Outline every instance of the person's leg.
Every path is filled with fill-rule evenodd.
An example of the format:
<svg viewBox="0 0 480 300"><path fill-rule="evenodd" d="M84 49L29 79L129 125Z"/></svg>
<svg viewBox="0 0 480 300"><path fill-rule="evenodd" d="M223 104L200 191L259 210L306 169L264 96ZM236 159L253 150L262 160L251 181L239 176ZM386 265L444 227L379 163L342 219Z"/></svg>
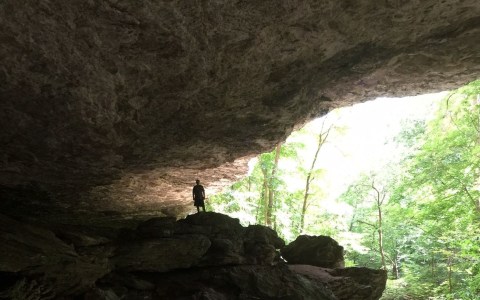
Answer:
<svg viewBox="0 0 480 300"><path fill-rule="evenodd" d="M204 213L206 210L205 209L205 205L203 203L202 208Z"/></svg>
<svg viewBox="0 0 480 300"><path fill-rule="evenodd" d="M201 212L200 211L199 206L196 206L197 210L197 213Z"/></svg>

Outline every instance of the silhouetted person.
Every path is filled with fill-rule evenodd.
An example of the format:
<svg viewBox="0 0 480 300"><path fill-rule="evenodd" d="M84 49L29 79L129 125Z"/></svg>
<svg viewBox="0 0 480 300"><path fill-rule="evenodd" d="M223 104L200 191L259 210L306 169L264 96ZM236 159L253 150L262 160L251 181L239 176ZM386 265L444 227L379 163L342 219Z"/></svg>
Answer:
<svg viewBox="0 0 480 300"><path fill-rule="evenodd" d="M196 183L196 184L193 188L193 194L194 206L196 206L197 210L197 212L201 212L199 208L202 207L202 208L205 213L205 206L204 202L205 196L205 191L203 186L199 184L201 183L200 182L197 178Z"/></svg>

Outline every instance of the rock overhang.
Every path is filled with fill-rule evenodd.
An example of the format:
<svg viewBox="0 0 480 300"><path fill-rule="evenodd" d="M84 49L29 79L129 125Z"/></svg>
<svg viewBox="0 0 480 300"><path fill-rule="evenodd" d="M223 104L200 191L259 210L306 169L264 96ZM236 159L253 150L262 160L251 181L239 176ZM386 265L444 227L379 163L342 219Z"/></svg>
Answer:
<svg viewBox="0 0 480 300"><path fill-rule="evenodd" d="M455 88L478 77L480 73L480 4L476 0L456 1L287 1L204 1L195 3L178 1L137 2L125 1L28 1L22 4L8 0L0 3L0 125L1 149L0 182L4 207L40 207L71 211L111 211L130 212L155 209L169 215L181 215L191 210L190 190L195 178L201 178L211 193L247 173L246 161L254 155L270 149L299 125L332 109L381 96L404 96Z"/></svg>

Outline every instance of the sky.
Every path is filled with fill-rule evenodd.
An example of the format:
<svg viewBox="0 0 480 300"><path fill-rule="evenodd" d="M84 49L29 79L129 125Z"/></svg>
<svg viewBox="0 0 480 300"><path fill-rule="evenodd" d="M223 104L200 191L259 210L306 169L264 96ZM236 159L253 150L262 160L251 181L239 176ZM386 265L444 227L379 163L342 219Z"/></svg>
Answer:
<svg viewBox="0 0 480 300"><path fill-rule="evenodd" d="M326 123L331 122L335 125L345 129L342 134L331 134L326 144L322 147L317 162L317 166L325 170L325 175L321 178L322 190L326 191L324 202L327 203L335 200L360 173L382 168L392 155L397 153L395 144L387 142L401 130L401 119L416 119L431 115L434 111L435 104L445 96L447 92L442 93L430 94L412 97L398 98L381 98L352 106L339 109L328 114ZM316 141L312 139L308 143L303 157L313 157L316 146ZM306 125L307 127L320 129L324 117L315 120ZM304 185L304 182L297 182L293 177L289 183L292 190ZM286 142L293 141L297 138L293 134ZM289 168L288 163L285 163L284 168Z"/></svg>

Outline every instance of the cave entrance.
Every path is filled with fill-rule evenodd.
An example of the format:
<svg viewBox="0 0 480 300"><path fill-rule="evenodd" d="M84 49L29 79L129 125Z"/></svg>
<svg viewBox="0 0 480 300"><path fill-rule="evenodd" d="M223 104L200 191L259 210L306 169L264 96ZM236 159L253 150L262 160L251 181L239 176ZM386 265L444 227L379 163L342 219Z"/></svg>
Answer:
<svg viewBox="0 0 480 300"><path fill-rule="evenodd" d="M300 129L292 133L284 142L280 143L270 152L259 155L249 162L249 172L247 178L235 183L224 193L213 196L208 204L211 210L229 214L240 219L244 225L259 223L273 227L285 238L290 241L301 233L318 234L333 234L328 225L317 226L319 218L327 222L332 215L344 214L352 210L338 200L348 187L363 176L386 176L383 171L408 155L414 139L421 136L410 136L420 132L434 116L440 102L448 92L430 94L400 98L380 98L351 106L336 109L321 117L310 122ZM296 225L294 215L300 216Z"/></svg>
<svg viewBox="0 0 480 300"><path fill-rule="evenodd" d="M246 224L261 223L272 227L289 242L302 234L331 236L344 246L347 265L386 269L389 273L389 286L383 299L392 299L388 295L408 295L423 299L449 294L461 299L478 286L480 263L478 252L478 237L480 233L480 136L480 81L475 81L455 91L398 99L381 99L335 110L324 117L313 121L294 133L271 152L260 155L251 164L250 172L246 178L236 183L223 194L211 198L211 209L233 215Z"/></svg>

